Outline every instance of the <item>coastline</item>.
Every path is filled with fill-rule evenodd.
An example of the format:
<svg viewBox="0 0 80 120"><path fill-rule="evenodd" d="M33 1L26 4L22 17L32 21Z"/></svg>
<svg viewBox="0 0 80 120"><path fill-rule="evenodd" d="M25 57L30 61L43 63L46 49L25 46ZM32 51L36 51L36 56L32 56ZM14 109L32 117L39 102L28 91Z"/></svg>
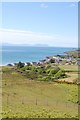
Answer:
<svg viewBox="0 0 80 120"><path fill-rule="evenodd" d="M9 46L10 47L6 46L7 47L3 46L2 54L2 58L3 58L1 62L1 65L5 66L4 65L16 63L20 61L25 63L26 62L39 62L37 61L45 59L46 56L51 56L62 55L66 54L63 52L67 51L76 50L76 48L72 49L74 48L67 48L63 47L65 48L61 47L63 48L59 47L29 47L25 46L27 47L22 46L18 47L19 46L11 46L13 47Z"/></svg>
<svg viewBox="0 0 80 120"><path fill-rule="evenodd" d="M71 48L73 49L62 52L62 54L55 54L54 56L54 52L53 50L53 55L48 55L44 57L43 58L38 60L38 58L35 62L34 59L35 58L36 60L36 53L35 56L32 57L34 57L32 61L31 60L29 61L30 60L27 61L26 57L23 61L22 59L18 60L16 61L18 62L7 62L5 58L6 63L5 63L1 61L0 67L1 66L6 66L10 64L13 66L15 66L15 63L19 63L19 61L25 64L25 66L27 62L31 64L33 64L33 62L38 63L41 61L46 60L47 62L47 58L52 59L53 59L53 56L55 58L56 56L56 58L68 56L71 56L71 51L73 55L73 52L76 53L77 58L78 57L76 52L78 52L78 49L76 48ZM13 57L13 53L12 51L12 55ZM36 47L39 48L41 47ZM57 46L56 48L58 48ZM13 59L12 57L11 59ZM43 48L44 48L44 47L43 46ZM49 46L49 48L50 48L50 47ZM42 51L43 51L43 50L42 49ZM11 51L10 50L10 52L11 52ZM19 51L18 50L18 52L19 52ZM3 57L4 59L4 56ZM10 57L11 57L11 56L10 55ZM28 58L28 57L27 56L27 58ZM30 59L30 58L29 57L29 59Z"/></svg>

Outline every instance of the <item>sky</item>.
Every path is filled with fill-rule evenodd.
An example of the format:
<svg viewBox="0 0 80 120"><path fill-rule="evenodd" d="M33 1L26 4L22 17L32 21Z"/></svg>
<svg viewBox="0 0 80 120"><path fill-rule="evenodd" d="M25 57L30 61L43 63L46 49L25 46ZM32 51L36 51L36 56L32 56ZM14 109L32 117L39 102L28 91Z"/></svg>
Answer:
<svg viewBox="0 0 80 120"><path fill-rule="evenodd" d="M47 44L50 46L69 47L77 47L78 45L78 3L76 2L72 3L74 2L43 2L20 2L5 2L3 3L2 4L2 26L0 29L0 34L2 34L2 41L3 43L20 44L32 44L30 45L37 44Z"/></svg>

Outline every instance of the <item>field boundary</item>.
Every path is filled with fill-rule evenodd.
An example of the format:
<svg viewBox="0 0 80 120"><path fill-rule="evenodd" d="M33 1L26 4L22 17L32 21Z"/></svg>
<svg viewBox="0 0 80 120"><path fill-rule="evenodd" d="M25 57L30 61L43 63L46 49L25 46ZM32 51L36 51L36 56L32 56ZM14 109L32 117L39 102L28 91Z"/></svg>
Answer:
<svg viewBox="0 0 80 120"><path fill-rule="evenodd" d="M4 118L1 120L80 120L77 118Z"/></svg>

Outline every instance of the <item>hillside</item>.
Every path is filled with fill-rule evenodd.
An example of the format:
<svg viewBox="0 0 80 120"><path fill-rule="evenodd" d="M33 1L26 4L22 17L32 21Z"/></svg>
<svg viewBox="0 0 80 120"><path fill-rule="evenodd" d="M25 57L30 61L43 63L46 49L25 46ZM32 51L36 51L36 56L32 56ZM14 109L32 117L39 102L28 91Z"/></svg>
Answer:
<svg viewBox="0 0 80 120"><path fill-rule="evenodd" d="M3 87L2 97L3 97L2 105L3 107L2 112L3 118L28 118L26 117L33 118L73 118L71 117L77 118L78 116L78 86L74 84L64 84L53 82L49 82L30 80L24 76L20 73L15 71L12 67L8 67L4 66L2 71L3 71L2 87Z"/></svg>

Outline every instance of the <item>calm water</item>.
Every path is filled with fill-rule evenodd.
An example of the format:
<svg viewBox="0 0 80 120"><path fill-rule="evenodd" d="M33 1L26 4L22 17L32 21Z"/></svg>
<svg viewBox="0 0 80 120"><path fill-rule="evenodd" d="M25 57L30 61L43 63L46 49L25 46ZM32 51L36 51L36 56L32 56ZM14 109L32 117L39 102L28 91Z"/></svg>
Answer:
<svg viewBox="0 0 80 120"><path fill-rule="evenodd" d="M30 62L34 61L32 62L36 61L36 62L42 59L45 59L46 56L48 56L60 54L64 54L65 51L72 50L76 48L68 48L54 47L33 47L19 46L3 46L2 49L2 64L0 60L0 64L6 65L4 64L19 62L19 61L26 62ZM1 51L0 49L0 53L1 55Z"/></svg>

